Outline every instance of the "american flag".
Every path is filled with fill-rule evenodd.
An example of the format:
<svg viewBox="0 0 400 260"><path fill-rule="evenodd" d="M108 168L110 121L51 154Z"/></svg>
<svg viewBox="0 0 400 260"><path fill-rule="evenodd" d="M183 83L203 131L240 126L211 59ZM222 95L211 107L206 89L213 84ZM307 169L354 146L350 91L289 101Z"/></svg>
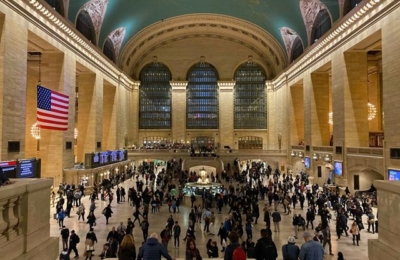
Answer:
<svg viewBox="0 0 400 260"><path fill-rule="evenodd" d="M42 129L49 129L53 130L66 131L68 128L68 120L69 100L69 96L48 89L41 86L37 86L37 120L38 126Z"/></svg>

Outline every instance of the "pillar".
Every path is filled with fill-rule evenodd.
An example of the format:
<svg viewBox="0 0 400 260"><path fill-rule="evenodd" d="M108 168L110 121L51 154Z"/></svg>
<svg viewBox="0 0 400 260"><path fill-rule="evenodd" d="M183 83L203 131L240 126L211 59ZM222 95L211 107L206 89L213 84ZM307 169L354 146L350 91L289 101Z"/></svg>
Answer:
<svg viewBox="0 0 400 260"><path fill-rule="evenodd" d="M13 20L11 16L6 16L0 13L0 31L1 35L0 42L0 123L0 160L8 160L18 158L24 158L25 142L25 138L24 134L26 115L25 116L26 108L27 58L27 46L28 42L27 37L27 28L22 24L23 20ZM20 142L20 149L19 153L8 153L8 141L16 141Z"/></svg>
<svg viewBox="0 0 400 260"><path fill-rule="evenodd" d="M86 153L90 153L101 150L101 147L97 148L97 143L102 142L102 138L103 102L103 78L98 74L89 73L78 75L77 84L79 89L78 92L78 133L79 133L78 140L78 162L84 162L84 157Z"/></svg>
<svg viewBox="0 0 400 260"><path fill-rule="evenodd" d="M188 82L186 81L172 81L170 82L172 89L172 141L179 142L184 141L182 142L191 141L186 139L186 90Z"/></svg>
<svg viewBox="0 0 400 260"><path fill-rule="evenodd" d="M291 97L291 102L290 106L291 114L290 112L291 138L291 145L298 145L300 141L304 141L304 110L303 89L303 85L297 84L299 85L294 85L290 87Z"/></svg>
<svg viewBox="0 0 400 260"><path fill-rule="evenodd" d="M131 119L132 120L131 124L132 128L130 136L131 136L132 144L136 145L137 149L138 148L143 145L143 140L139 140L139 89L140 83L139 81L135 81L133 85L132 100L131 98L132 105L131 103L132 115L133 115Z"/></svg>
<svg viewBox="0 0 400 260"><path fill-rule="evenodd" d="M225 82L221 81L218 81L219 91L219 128L220 150L225 146L229 146L234 149L234 142L233 138L234 134L234 91L235 81L229 81Z"/></svg>
<svg viewBox="0 0 400 260"><path fill-rule="evenodd" d="M117 115L116 88L112 85L106 81L104 81L103 90L103 107L102 130L102 150L115 150L117 147Z"/></svg>

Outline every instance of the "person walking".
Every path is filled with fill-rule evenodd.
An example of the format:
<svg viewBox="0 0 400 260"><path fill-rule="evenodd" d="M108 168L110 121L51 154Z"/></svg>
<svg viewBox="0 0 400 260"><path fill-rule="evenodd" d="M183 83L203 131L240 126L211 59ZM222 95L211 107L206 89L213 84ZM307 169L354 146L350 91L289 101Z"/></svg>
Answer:
<svg viewBox="0 0 400 260"><path fill-rule="evenodd" d="M91 211L87 217L87 222L85 223L89 224L90 228L91 229L92 229L96 222L96 218L93 212Z"/></svg>
<svg viewBox="0 0 400 260"><path fill-rule="evenodd" d="M161 242L165 247L168 251L168 245L169 241L171 238L170 231L169 233L169 228L167 225L164 230L163 229L161 233L160 234L161 238Z"/></svg>
<svg viewBox="0 0 400 260"><path fill-rule="evenodd" d="M68 244L70 233L69 229L67 228L65 227L67 226L62 226L62 229L60 233L62 238L62 242L63 248L67 248L68 250Z"/></svg>
<svg viewBox="0 0 400 260"><path fill-rule="evenodd" d="M313 235L308 231L303 232L303 236L305 243L301 246L300 253L298 259L303 260L320 260L324 258L324 250L322 246L319 242L313 240Z"/></svg>
<svg viewBox="0 0 400 260"><path fill-rule="evenodd" d="M273 220L274 226L274 232L280 232L280 229L279 224L281 221L281 217L280 213L276 210L271 214L273 215L271 215Z"/></svg>
<svg viewBox="0 0 400 260"><path fill-rule="evenodd" d="M198 260L202 260L202 258L199 251L196 247L196 245L195 240L190 239L189 241L188 239L186 250L186 260L191 260L195 259Z"/></svg>
<svg viewBox="0 0 400 260"><path fill-rule="evenodd" d="M299 218L297 215L298 214L293 214L292 227L293 225L294 231L294 235L295 233L294 238L296 239L298 238L298 234Z"/></svg>
<svg viewBox="0 0 400 260"><path fill-rule="evenodd" d="M267 227L271 228L270 223L270 212L269 212L267 204L265 204L265 206L263 210L264 214L264 222L266 223L266 227Z"/></svg>
<svg viewBox="0 0 400 260"><path fill-rule="evenodd" d="M112 216L113 212L111 208L111 204L110 206L111 202L110 204L106 206L103 210L103 212L102 212L106 219L106 224L109 224L109 218Z"/></svg>
<svg viewBox="0 0 400 260"><path fill-rule="evenodd" d="M333 256L332 250L331 237L331 232L329 226L327 225L326 227L322 229L323 241L323 248L325 249L326 244L328 244L329 248L329 254Z"/></svg>
<svg viewBox="0 0 400 260"><path fill-rule="evenodd" d="M282 246L282 252L283 260L297 260L300 253L300 250L298 246L296 245L295 244L296 240L295 237L291 236L289 236L288 239L288 243Z"/></svg>
<svg viewBox="0 0 400 260"><path fill-rule="evenodd" d="M356 221L355 220L352 224L352 225L350 229L350 233L352 234L353 238L353 245L356 245L355 242L357 243L357 246L359 246L360 234L359 226L358 225Z"/></svg>
<svg viewBox="0 0 400 260"><path fill-rule="evenodd" d="M93 231L93 228L90 228L90 231L86 234L85 247L86 253L85 251L86 260L91 260L93 256L95 242L96 244L98 241L96 235Z"/></svg>
<svg viewBox="0 0 400 260"><path fill-rule="evenodd" d="M64 220L66 216L66 215L65 211L61 208L62 209L58 212L57 216L59 227L59 229L62 229L64 225Z"/></svg>
<svg viewBox="0 0 400 260"><path fill-rule="evenodd" d="M313 221L315 220L315 214L313 208L309 208L307 211L306 216L307 223L306 226L307 230L309 226L309 224L311 224L311 229L314 229Z"/></svg>
<svg viewBox="0 0 400 260"><path fill-rule="evenodd" d="M77 213L78 217L78 221L80 221L81 216L82 218L82 220L85 221L85 216L84 218L85 212L85 208L83 204L81 203L78 208Z"/></svg>
<svg viewBox="0 0 400 260"><path fill-rule="evenodd" d="M123 238L120 246L118 252L118 259L121 260L132 260L136 259L136 249L133 236L128 234Z"/></svg>
<svg viewBox="0 0 400 260"><path fill-rule="evenodd" d="M161 256L162 256L168 260L173 260L173 258L168 254L167 250L162 244L158 242L158 236L156 233L152 233L150 236L140 249L137 258L137 260L161 260Z"/></svg>
<svg viewBox="0 0 400 260"><path fill-rule="evenodd" d="M277 250L276 246L268 232L267 229L261 229L260 232L261 238L257 241L254 252L254 258L257 260L275 260L278 256Z"/></svg>
<svg viewBox="0 0 400 260"><path fill-rule="evenodd" d="M228 233L225 228L224 226L224 222L223 224L222 222L217 235L218 236L220 237L220 243L222 247L221 253L222 252L224 252L226 245L226 244Z"/></svg>
<svg viewBox="0 0 400 260"><path fill-rule="evenodd" d="M174 244L174 248L179 248L179 241L181 232L181 228L178 223L178 221L175 221L175 225L173 227Z"/></svg>
<svg viewBox="0 0 400 260"><path fill-rule="evenodd" d="M143 236L144 241L146 241L148 236L149 224L148 220L146 219L148 218L144 218L141 223L140 225L142 230Z"/></svg>
<svg viewBox="0 0 400 260"><path fill-rule="evenodd" d="M71 233L69 240L69 244L68 255L70 255L71 251L74 251L75 255L75 258L78 258L79 256L77 248L77 244L80 242L80 238L79 237L75 232L76 231L72 230Z"/></svg>

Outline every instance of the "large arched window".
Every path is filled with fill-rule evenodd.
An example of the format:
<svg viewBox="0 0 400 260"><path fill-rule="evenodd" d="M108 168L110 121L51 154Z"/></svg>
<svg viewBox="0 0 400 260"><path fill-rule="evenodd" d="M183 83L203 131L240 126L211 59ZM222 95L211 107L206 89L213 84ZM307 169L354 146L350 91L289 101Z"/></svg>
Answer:
<svg viewBox="0 0 400 260"><path fill-rule="evenodd" d="M303 49L304 50L302 42L298 36L294 41L292 45L291 61L293 62L294 61L300 57L303 53Z"/></svg>
<svg viewBox="0 0 400 260"><path fill-rule="evenodd" d="M234 129L267 129L267 113L266 109L265 86L266 75L262 67L254 62L246 62L237 69L234 77L236 81L234 92Z"/></svg>
<svg viewBox="0 0 400 260"><path fill-rule="evenodd" d="M343 15L344 16L348 13L354 8L362 2L362 0L345 0L343 8L344 8Z"/></svg>
<svg viewBox="0 0 400 260"><path fill-rule="evenodd" d="M160 62L154 62L145 66L140 73L140 79L141 83L140 85L139 104L140 108L139 113L139 129L171 129L171 85L170 87L171 74L168 68Z"/></svg>
<svg viewBox="0 0 400 260"><path fill-rule="evenodd" d="M103 47L103 52L105 55L107 57L113 62L115 63L115 52L114 45L111 39L109 38L107 38Z"/></svg>
<svg viewBox="0 0 400 260"><path fill-rule="evenodd" d="M247 136L245 137L240 137L238 141L239 146L239 149L263 149L263 139L259 137L251 136Z"/></svg>
<svg viewBox="0 0 400 260"><path fill-rule="evenodd" d="M218 129L219 125L218 93L218 74L215 68L210 64L202 62L193 66L189 71L187 76L188 80L187 93L187 118L186 123L188 129Z"/></svg>
<svg viewBox="0 0 400 260"><path fill-rule="evenodd" d="M331 26L331 19L329 14L327 10L326 9L322 9L318 14L314 22L314 25L312 31L312 43L316 42L319 39L328 31L330 30Z"/></svg>
<svg viewBox="0 0 400 260"><path fill-rule="evenodd" d="M91 42L96 45L96 35L93 23L90 16L87 11L82 10L79 14L76 22L76 26L77 30L81 33Z"/></svg>
<svg viewBox="0 0 400 260"><path fill-rule="evenodd" d="M63 0L46 0L47 3L56 11L62 16L64 17L64 7Z"/></svg>

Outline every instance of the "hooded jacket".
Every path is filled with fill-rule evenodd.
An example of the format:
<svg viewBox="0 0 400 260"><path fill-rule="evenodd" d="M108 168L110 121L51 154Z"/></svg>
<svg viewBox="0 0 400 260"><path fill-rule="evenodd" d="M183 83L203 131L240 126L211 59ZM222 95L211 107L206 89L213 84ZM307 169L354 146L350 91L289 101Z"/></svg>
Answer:
<svg viewBox="0 0 400 260"><path fill-rule="evenodd" d="M67 250L64 250L60 253L59 260L70 260L70 258Z"/></svg>
<svg viewBox="0 0 400 260"><path fill-rule="evenodd" d="M161 259L161 256L165 257L168 260L172 260L171 256L168 253L165 247L160 243L158 241L156 238L148 238L146 242L147 243L144 243L139 252L137 259L140 260L156 260Z"/></svg>

